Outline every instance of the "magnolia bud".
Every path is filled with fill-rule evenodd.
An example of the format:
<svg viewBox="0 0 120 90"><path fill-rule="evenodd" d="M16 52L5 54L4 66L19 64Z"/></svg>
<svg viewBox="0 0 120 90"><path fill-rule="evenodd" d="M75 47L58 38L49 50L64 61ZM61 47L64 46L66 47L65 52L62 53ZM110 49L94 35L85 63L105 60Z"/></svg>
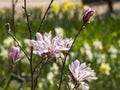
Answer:
<svg viewBox="0 0 120 90"><path fill-rule="evenodd" d="M10 31L11 31L10 24L8 23L5 24L7 30Z"/></svg>
<svg viewBox="0 0 120 90"><path fill-rule="evenodd" d="M94 15L95 11L96 10L93 10L90 8L86 10L83 17L83 22L84 24L88 22L90 18Z"/></svg>
<svg viewBox="0 0 120 90"><path fill-rule="evenodd" d="M20 53L20 48L18 47L14 47L11 49L11 53L12 63L15 63L19 57Z"/></svg>

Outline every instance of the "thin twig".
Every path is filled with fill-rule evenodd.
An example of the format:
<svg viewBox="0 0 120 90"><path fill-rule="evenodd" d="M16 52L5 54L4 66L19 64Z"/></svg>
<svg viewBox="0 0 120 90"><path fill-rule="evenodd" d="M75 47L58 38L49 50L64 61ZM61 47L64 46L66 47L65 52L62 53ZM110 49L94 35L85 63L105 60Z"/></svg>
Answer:
<svg viewBox="0 0 120 90"><path fill-rule="evenodd" d="M70 90L70 89L67 78L65 74L66 73L63 73L65 78L65 80L69 90Z"/></svg>
<svg viewBox="0 0 120 90"><path fill-rule="evenodd" d="M30 59L27 53L21 46L19 43L19 42L14 35L11 35L13 34L9 31L6 32L15 40L15 41L20 48L23 52L29 61L29 59Z"/></svg>
<svg viewBox="0 0 120 90"><path fill-rule="evenodd" d="M10 73L13 71L13 67L9 67L9 69L6 73L6 75L3 75L5 76L1 78L0 87L4 82L4 81L8 79Z"/></svg>
<svg viewBox="0 0 120 90"><path fill-rule="evenodd" d="M16 32L15 23L15 8L18 1L19 0L14 0L16 1L12 0L12 19L13 31L14 36L16 36Z"/></svg>
<svg viewBox="0 0 120 90"><path fill-rule="evenodd" d="M26 0L24 0L24 7L21 7L24 9L27 21L27 26L29 31L30 37L31 40L32 38L32 32L30 24L29 16L27 10L26 4Z"/></svg>
<svg viewBox="0 0 120 90"><path fill-rule="evenodd" d="M39 67L39 72L37 76L36 76L34 80L35 82L38 78L41 72L43 65L46 64L47 60L46 62L42 63L40 69Z"/></svg>
<svg viewBox="0 0 120 90"><path fill-rule="evenodd" d="M16 0L15 2L15 6L17 4L18 0Z"/></svg>
<svg viewBox="0 0 120 90"><path fill-rule="evenodd" d="M78 84L76 82L75 85L72 90L75 90L78 86Z"/></svg>
<svg viewBox="0 0 120 90"><path fill-rule="evenodd" d="M39 66L42 62L42 59L35 67L33 70L33 74L35 71Z"/></svg>
<svg viewBox="0 0 120 90"><path fill-rule="evenodd" d="M15 22L14 24L15 20L15 5L14 0L12 0L12 21L13 27L13 31L14 37L16 32L15 27Z"/></svg>
<svg viewBox="0 0 120 90"><path fill-rule="evenodd" d="M34 90L34 79L33 74L34 76L33 69L33 65L32 61L33 53L33 47L31 47L30 59L29 60L30 64L31 78L31 90ZM30 39L31 41L32 37L32 32L30 24L29 16L27 10L26 4L26 0L24 0L24 5L23 9L24 9L27 21L27 26L29 31Z"/></svg>
<svg viewBox="0 0 120 90"><path fill-rule="evenodd" d="M38 28L37 32L40 32L41 28L41 27L46 16L54 0L51 0L51 1L43 17Z"/></svg>
<svg viewBox="0 0 120 90"><path fill-rule="evenodd" d="M61 71L60 83L59 84L58 90L60 90L62 82L63 72L66 61L67 57L68 56L70 52L73 47L76 40L81 31L82 31L83 27L85 24L82 24L82 25L79 30L77 34L76 34L72 44L69 50L65 56L65 57Z"/></svg>

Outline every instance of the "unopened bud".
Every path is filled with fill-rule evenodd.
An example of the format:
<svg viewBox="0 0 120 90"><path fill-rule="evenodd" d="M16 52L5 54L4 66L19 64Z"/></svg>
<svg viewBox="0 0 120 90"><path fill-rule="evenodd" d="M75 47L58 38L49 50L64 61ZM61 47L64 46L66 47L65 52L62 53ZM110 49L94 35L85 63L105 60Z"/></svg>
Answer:
<svg viewBox="0 0 120 90"><path fill-rule="evenodd" d="M90 18L94 15L95 11L96 10L93 10L90 8L86 10L83 17L83 22L84 24L88 22Z"/></svg>
<svg viewBox="0 0 120 90"><path fill-rule="evenodd" d="M10 24L8 23L5 24L7 31L11 31Z"/></svg>
<svg viewBox="0 0 120 90"><path fill-rule="evenodd" d="M12 63L14 63L18 60L20 53L20 48L18 47L14 47L11 49L11 53Z"/></svg>

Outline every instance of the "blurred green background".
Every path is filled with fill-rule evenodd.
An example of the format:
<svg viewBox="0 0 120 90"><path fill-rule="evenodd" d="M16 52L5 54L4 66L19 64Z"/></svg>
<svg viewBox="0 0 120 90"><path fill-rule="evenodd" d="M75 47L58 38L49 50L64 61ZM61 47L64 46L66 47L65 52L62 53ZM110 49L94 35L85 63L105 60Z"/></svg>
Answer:
<svg viewBox="0 0 120 90"><path fill-rule="evenodd" d="M70 74L68 70L68 66L73 60L78 59L82 62L86 62L91 65L91 67L95 70L96 74L96 75L99 79L96 81L91 81L87 80L90 86L90 90L120 90L120 85L119 87L120 81L120 16L118 13L114 12L115 13L106 12L106 13L99 15L95 15L80 34L75 43L75 45L67 60L67 64L65 68L66 72L66 74L69 78ZM22 47L29 53L30 53L30 48L28 30L26 23L26 18L24 12L18 16L15 20L15 22L13 26L13 21L12 10L10 9L2 9L0 12L0 73L0 90L2 90L7 87L7 90L18 90L18 88L22 88L19 90L30 90L30 74L29 63L27 59L21 51L20 60L14 65L12 65L11 62L10 54L10 50L14 45L14 40L8 35L6 31L5 24L9 22L11 26L11 30L12 34L15 27L16 33L16 37L19 41ZM42 33L52 31L53 37L57 34L63 34L64 39L65 38L74 38L76 33L78 32L82 23L82 17L84 10L87 7L80 3L76 3L67 1L62 4L60 6L58 2L54 2L47 15L41 28L40 33ZM60 68L57 64L50 61L43 66L43 69L39 79L38 80L36 86L36 90L57 90L57 85L59 81ZM36 33L39 26L41 20L45 11L43 7L41 6L37 6L36 8L28 9L28 10L32 32L33 37L35 37L35 33ZM39 58L36 56L34 56L34 66L39 62ZM68 89L66 87L66 83L64 80L63 84L62 90ZM72 84L74 83L69 81L70 88L73 88L74 84Z"/></svg>

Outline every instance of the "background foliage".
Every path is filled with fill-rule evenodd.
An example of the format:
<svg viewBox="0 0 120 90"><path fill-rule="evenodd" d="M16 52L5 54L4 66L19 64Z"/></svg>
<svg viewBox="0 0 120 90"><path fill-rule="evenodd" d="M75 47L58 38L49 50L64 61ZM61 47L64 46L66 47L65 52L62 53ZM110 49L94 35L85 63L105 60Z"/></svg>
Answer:
<svg viewBox="0 0 120 90"><path fill-rule="evenodd" d="M98 80L93 82L89 81L90 86L90 90L119 90L120 88L119 83L120 85L120 30L120 18L118 14L114 13L107 13L103 15L95 15L94 20L91 21L85 28L81 33L75 44L74 48L69 56L67 62L68 60L67 65L70 63L76 58L80 60L80 62L86 62L90 64L93 69L95 69L96 75L99 79ZM10 83L8 87L8 90L15 90L20 86L21 82L24 85L21 85L23 90L28 90L30 89L29 84L30 86L29 79L30 75L29 64L24 55L21 52L20 60L13 66L11 65L10 50L14 43L13 39L6 34L5 23L8 22L11 24L11 32L13 32L13 27L12 14L11 10L7 9L3 9L0 13L0 67L0 79L1 77L0 84L0 88L6 87L9 81L10 77L13 73L20 76L20 79L16 79L14 78ZM75 34L76 34L80 27L82 22L81 21L83 9L83 6L80 4L76 4L68 2L65 2L63 5L59 6L58 3L54 3L52 7L48 13L44 22L41 28L41 33L52 31L53 35L55 35L55 33L62 33L64 37L70 38L74 38ZM56 90L58 78L59 76L59 69L60 69L57 64L53 64L53 63L49 61L48 63L43 66L43 68L45 68L42 72L38 81L37 88L36 90ZM16 36L17 38L28 53L30 52L29 49L30 45L29 44L29 40L26 23L26 19L24 13L23 13L19 19L18 17L15 21ZM32 36L33 34L34 37L42 17L43 11L42 6L37 6L39 7L29 10L32 29L33 33ZM34 61L36 65L40 59L36 56L34 56ZM69 78L69 73L68 68L66 65L66 73ZM69 83L71 87L74 84L70 83ZM64 86L65 84L64 83L63 88L66 89Z"/></svg>

